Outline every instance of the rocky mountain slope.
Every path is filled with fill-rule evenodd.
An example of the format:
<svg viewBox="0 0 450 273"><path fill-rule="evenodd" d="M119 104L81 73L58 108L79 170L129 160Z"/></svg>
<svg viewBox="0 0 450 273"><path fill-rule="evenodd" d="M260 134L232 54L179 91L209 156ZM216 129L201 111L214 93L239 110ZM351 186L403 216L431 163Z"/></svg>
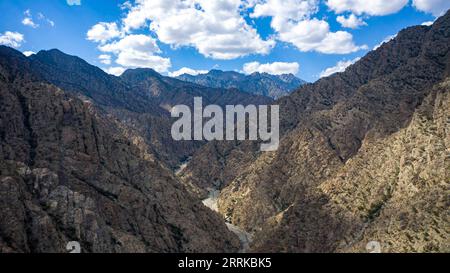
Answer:
<svg viewBox="0 0 450 273"><path fill-rule="evenodd" d="M200 201L192 197L175 177L171 171L158 162L154 155L148 153L145 145L134 143L127 128L118 121L112 118L90 101L80 99L72 94L42 80L42 75L34 72L33 65L20 52L4 47L0 47L0 166L0 252L65 252L68 241L80 241L83 252L235 252L239 247L239 241L226 227L220 217L203 206Z"/></svg>
<svg viewBox="0 0 450 273"><path fill-rule="evenodd" d="M253 251L282 251L293 252L302 251L365 252L369 241L379 241L383 252L448 252L450 248L449 219L450 137L450 77L445 82L436 85L420 107L416 111L409 125L390 136L376 139L366 139L357 155L353 157L332 176L315 187L308 188L305 193L287 208L271 217L263 225L254 242Z"/></svg>
<svg viewBox="0 0 450 273"><path fill-rule="evenodd" d="M365 251L367 241L379 239L388 251L420 251L426 249L437 251L448 251L448 214L444 208L448 201L448 170L448 149L443 132L448 132L448 113L441 108L449 106L446 97L449 90L446 78L450 75L450 12L429 27L421 26L409 28L400 32L397 38L369 54L344 72L305 86L292 94L274 103L280 104L283 136L278 152L261 154L250 149L256 159L227 176L230 180L222 182L227 185L219 197L219 209L223 216L233 224L256 234L253 251L325 252L336 251ZM382 148L399 146L398 135L404 134L413 138L411 131L415 132L414 119L428 101L434 107L433 91L440 98L436 110L444 113L444 118L435 117L428 125L441 133L431 139L418 135L416 140L425 142L420 145L412 140L406 150L397 149L389 152L392 162L383 156ZM436 160L416 158L417 162L429 162L426 166L410 168L408 163L393 164L397 160L418 156L414 145L428 152L433 145ZM209 153L221 155L226 151L226 158L221 162L233 162L237 160L236 155L249 151L237 145ZM402 187L419 189L417 195L408 195L414 199L396 198L404 194L401 188L389 188L403 183ZM381 162L374 163L363 153L366 145L379 147L371 155ZM229 170L219 171L221 167L212 161L202 169L223 174ZM188 177L196 172L196 166L188 166L184 175ZM417 230L416 238L405 229ZM427 204L431 199L440 200L437 204ZM349 178L348 168L354 170L355 174ZM403 239L394 244L395 234ZM332 184L339 186L331 190L325 186ZM420 177L431 177L432 172L434 177L428 180ZM382 161L392 163L381 166ZM340 205L346 209L335 209ZM364 158L354 163L358 157Z"/></svg>
<svg viewBox="0 0 450 273"><path fill-rule="evenodd" d="M430 27L419 26L406 29L400 32L396 39L369 53L357 63L350 67L346 71L304 86L289 96L283 97L274 103L280 105L280 131L287 139L291 133L296 138L294 131L300 131L306 129L319 130L331 150L337 154L339 161L345 161L357 152L366 133L377 124L381 125L379 134L388 134L405 125L410 119L414 110L429 91L422 91L424 87L431 86L442 80L446 65L445 54L447 39L445 31L435 27L435 31L430 31ZM221 188L227 185L247 168L260 154L257 146L250 143L237 143L223 142L221 143L208 143L194 154L195 162L204 158L213 158L200 165L188 164L181 176L190 182L199 185L212 185L214 181L220 181ZM441 22L445 22L446 17L442 17ZM239 160L243 155L245 160Z"/></svg>
<svg viewBox="0 0 450 273"><path fill-rule="evenodd" d="M233 88L241 90L249 93L266 96L276 99L287 95L306 83L306 82L296 77L292 74L274 75L266 73L260 73L256 72L250 75L246 75L232 71L226 72L218 70L212 70L206 74L201 74L196 76L185 74L178 76L177 78L184 81L194 83L205 86L217 88L224 88L228 89Z"/></svg>
<svg viewBox="0 0 450 273"><path fill-rule="evenodd" d="M450 170L449 130L450 126L450 11L431 26L418 26L402 30L396 38L370 53L345 71L306 85L272 103L280 105L282 139L278 151L260 153L258 143L233 141L217 142L174 142L170 135L171 120L167 111L176 104L191 104L194 96L203 96L205 104L264 104L273 102L269 98L242 92L237 89L212 88L163 76L150 69L129 70L120 77L111 76L79 59L55 50L41 52L29 58L12 49L0 47L0 238L0 252L63 252L68 241L80 241L85 252L230 252L239 250L239 241L226 227L223 220L253 240L249 247L253 252L365 252L368 241L379 241L383 252L448 252L450 248L449 194ZM220 215L209 210L199 202L211 190L222 190L216 203ZM186 166L175 173L177 166L184 161Z"/></svg>
<svg viewBox="0 0 450 273"><path fill-rule="evenodd" d="M250 104L266 104L270 102L270 98L250 94L234 90L229 90L214 88L209 88L163 76L150 69L142 69L128 70L120 77L116 77L109 74L77 57L68 55L57 50L41 51L27 59L31 70L42 80L53 84L85 100L90 100L119 121L136 135L140 135L149 148L149 152L173 169L205 143L172 141L170 131L173 121L170 117L169 111L172 106L179 104L193 105L193 97L204 97L204 104L217 104L221 105L241 103L245 105Z"/></svg>

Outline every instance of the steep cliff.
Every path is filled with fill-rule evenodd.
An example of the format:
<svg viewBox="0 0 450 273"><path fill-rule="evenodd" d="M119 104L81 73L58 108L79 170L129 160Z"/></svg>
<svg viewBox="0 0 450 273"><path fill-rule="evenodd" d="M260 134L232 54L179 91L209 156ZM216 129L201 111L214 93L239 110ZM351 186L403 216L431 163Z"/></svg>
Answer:
<svg viewBox="0 0 450 273"><path fill-rule="evenodd" d="M358 210L362 202L357 194L360 177L355 176L344 181L340 180L349 164L363 151L365 144L384 140L406 129L426 97L432 96L433 90L449 76L450 12L430 27L413 27L400 32L397 38L369 54L344 72L303 87L290 96L278 101L282 110L281 118L284 135L279 149L276 153L260 155L255 162L236 175L235 179L223 191L219 199L219 210L232 223L257 234L253 247L254 251L290 251L299 252L348 250L357 248L344 248L340 244L344 238L353 237L360 233L368 223L360 220L362 215L330 208L334 198L321 188L334 179L341 182L338 189L345 189L339 196L346 196L346 206ZM442 192L442 185L450 179L443 163L424 166L428 173L441 173L431 179L421 198L429 200L434 198L433 194L440 191L443 198L449 194ZM437 217L415 222L418 229L427 229L429 221L436 218L439 232L448 233L448 219L438 204ZM388 251L421 250L413 238L388 247ZM378 196L367 200L366 217L378 214L383 206ZM366 175L374 175L380 166L372 166L366 157L353 167L358 172L367 167ZM442 159L448 157L448 148L441 149L438 144L436 157ZM400 165L397 170L394 165L393 169L384 169L385 173L406 172L408 166ZM392 218L381 218L383 223L389 220L399 223L402 214L391 214ZM397 225L392 231L408 238L409 234ZM447 238L437 236L439 252L445 250L443 243ZM384 190L393 182L386 177L379 182ZM379 228L378 238L390 238L386 229ZM359 238L358 251L366 251L361 246L369 236ZM448 131L448 122L439 122L441 132ZM412 209L411 204L399 202L395 206L409 205L405 210ZM448 85L444 84L440 87L444 93L449 92ZM402 154L394 154L393 158L402 159ZM423 215L432 213L424 208ZM409 225L415 225L412 216ZM429 145L423 137L423 145ZM411 174L420 175L420 171ZM371 187L371 180L366 187Z"/></svg>
<svg viewBox="0 0 450 273"><path fill-rule="evenodd" d="M209 210L189 194L169 169L165 167L142 145L135 143L121 123L107 115L90 101L80 99L50 84L40 81L41 75L35 75L27 60L21 53L2 46L0 50L0 146L0 252L65 252L68 241L79 241L84 252L229 252L238 250L239 241L227 228L219 216Z"/></svg>

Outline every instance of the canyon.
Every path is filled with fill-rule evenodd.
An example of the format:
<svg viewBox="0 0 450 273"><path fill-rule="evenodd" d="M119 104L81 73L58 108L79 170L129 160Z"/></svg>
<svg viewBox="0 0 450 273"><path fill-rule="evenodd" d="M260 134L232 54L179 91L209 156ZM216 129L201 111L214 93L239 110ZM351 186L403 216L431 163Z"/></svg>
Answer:
<svg viewBox="0 0 450 273"><path fill-rule="evenodd" d="M28 57L10 47L0 46L0 252L66 252L66 244L71 241L80 242L82 252L133 252L195 253L204 252L367 252L367 242L378 241L383 252L448 252L450 248L450 59L450 11L430 26L416 26L401 31L395 38L372 51L341 73L337 73L313 83L303 83L294 92L256 93L225 85L215 86L190 80L166 77L150 69L129 69L119 77L113 76L77 57L68 55L58 50L41 51ZM182 104L193 108L194 97L201 97L206 105L278 105L280 110L280 145L276 151L263 152L258 141L175 141L171 135L171 126L176 120L169 115L172 107Z"/></svg>

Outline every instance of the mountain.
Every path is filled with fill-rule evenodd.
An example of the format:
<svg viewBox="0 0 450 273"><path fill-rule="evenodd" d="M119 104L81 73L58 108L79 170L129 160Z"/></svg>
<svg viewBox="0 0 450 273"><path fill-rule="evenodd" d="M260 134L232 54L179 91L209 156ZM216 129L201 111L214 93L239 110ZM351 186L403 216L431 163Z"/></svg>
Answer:
<svg viewBox="0 0 450 273"><path fill-rule="evenodd" d="M111 117L91 101L80 99L74 94L43 80L44 70L34 70L35 61L25 58L20 52L0 46L0 191L0 252L66 252L66 244L70 241L79 241L84 252L236 252L240 245L236 236L229 231L219 216L203 206L199 200L191 196L168 168L147 151L147 147L140 142L132 141L139 136L133 136L118 120ZM103 85L118 85L120 91L101 89L102 93L111 92L114 96L126 91L119 81L108 83L94 77L104 75L98 71L100 75L91 75ZM70 88L82 89L84 82L79 85L67 82L59 82ZM125 101L112 99L115 105L126 106ZM104 104L110 103L109 97L98 96ZM85 89L94 97L95 90ZM78 77L75 73L67 78Z"/></svg>
<svg viewBox="0 0 450 273"><path fill-rule="evenodd" d="M217 88L224 88L228 89L233 88L257 95L267 96L276 99L288 95L288 94L306 83L306 82L296 77L292 74L277 75L273 75L266 73L260 73L256 72L250 75L246 75L235 72L226 72L218 70L212 70L208 73L195 76L184 74L177 77L177 79L205 86Z"/></svg>
<svg viewBox="0 0 450 273"><path fill-rule="evenodd" d="M250 248L254 252L365 252L368 241L378 240L385 252L422 251L448 252L449 246L447 211L450 162L448 160L449 102L450 52L450 11L431 26L418 26L402 30L396 38L373 51L343 72L304 86L293 93L273 103L280 105L282 138L279 150L272 153L261 153L246 142L232 143L207 143L192 158L211 158L215 160L202 161L201 167L194 163L188 165L180 176L200 187L215 187L210 178L218 178L221 192L218 202L219 211L227 221L253 234L255 238ZM247 155L241 162L242 155Z"/></svg>
<svg viewBox="0 0 450 273"><path fill-rule="evenodd" d="M77 57L68 55L56 49L47 51L41 51L27 59L31 70L43 81L48 82L61 88L67 92L71 93L84 100L89 100L94 103L104 111L120 121L128 130L141 137L149 148L149 152L172 169L176 168L180 163L194 153L203 143L184 141L173 141L170 132L173 121L168 110L175 105L180 104L192 105L195 97L202 96L205 104L217 104L221 105L234 104L266 104L271 102L270 98L254 95L236 90L230 90L215 88L210 88L165 77L150 69L137 69L125 71L121 77L113 76Z"/></svg>
<svg viewBox="0 0 450 273"><path fill-rule="evenodd" d="M254 104L258 105L271 103L273 100L265 96L247 93L234 88L227 89L218 87L208 87L160 75L155 71L151 69L131 69L124 72L120 78L134 90L138 90L143 93L148 95L152 101L157 103L164 108L171 107L178 104L193 105L193 97L202 97L204 105L214 104L222 106L241 104L245 105Z"/></svg>
<svg viewBox="0 0 450 273"><path fill-rule="evenodd" d="M128 70L120 77L109 75L81 59L56 50L42 51L30 57L10 48L0 46L0 220L0 252L64 252L68 241L80 241L84 252L236 252L243 249L255 252L366 252L367 242L378 241L383 252L449 252L448 192L450 177L450 11L430 26L416 26L401 31L396 38L368 54L345 71L303 86L290 94L276 100L244 92L237 88L215 88L163 76L150 69ZM172 140L170 130L172 122L168 110L176 104L191 104L195 96L203 96L205 104L280 104L281 140L279 150L272 152L260 152L258 143L246 141L178 142ZM218 214L204 206L200 200L207 197L210 207L217 207ZM236 73L225 73L231 82ZM234 234L245 235L245 244Z"/></svg>

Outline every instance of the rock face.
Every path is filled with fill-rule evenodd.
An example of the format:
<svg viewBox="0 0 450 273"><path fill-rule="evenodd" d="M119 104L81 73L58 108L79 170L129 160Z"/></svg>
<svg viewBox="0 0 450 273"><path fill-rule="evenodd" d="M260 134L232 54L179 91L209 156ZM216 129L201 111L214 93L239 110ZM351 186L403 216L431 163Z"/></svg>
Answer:
<svg viewBox="0 0 450 273"><path fill-rule="evenodd" d="M283 137L278 152L260 154L254 162L230 176L234 178L222 192L218 203L220 212L235 225L255 234L255 240L252 246L253 251L309 252L363 251L370 240L379 240L385 251L448 251L449 233L448 209L449 161L448 133L449 129L448 102L450 67L450 12L430 27L413 27L400 32L396 39L369 54L344 72L305 86L291 95L280 100Z"/></svg>
<svg viewBox="0 0 450 273"><path fill-rule="evenodd" d="M90 100L104 111L120 121L132 133L141 137L139 141L143 141L148 147L148 151L172 169L176 167L205 143L201 142L173 141L170 131L173 121L170 117L169 111L174 105L181 104L192 105L195 97L203 97L204 104L217 104L222 105L233 104L267 104L271 102L271 98L254 95L236 90L229 90L214 88L209 88L163 76L150 69L137 69L125 71L121 77L116 77L109 74L77 57L67 55L55 49L47 51L42 51L26 59L28 67L42 80L53 84L85 100Z"/></svg>
<svg viewBox="0 0 450 273"><path fill-rule="evenodd" d="M348 160L334 175L328 178L293 202L289 207L271 217L264 223L253 244L253 251L322 252L365 252L367 244L371 241L379 241L383 252L448 252L450 248L449 219L448 208L450 204L449 195L450 161L448 156L450 151L450 77L444 82L435 86L430 94L417 110L408 126L385 138L373 139L366 139L357 155Z"/></svg>
<svg viewBox="0 0 450 273"><path fill-rule="evenodd" d="M347 69L345 73L339 73L311 84L306 84L289 96L284 97L273 103L280 105L280 130L287 140L297 138L295 131L305 134L304 129L317 131L327 144L324 149L330 149L338 155L338 160L344 162L357 152L367 132L379 124L379 134L387 135L408 123L416 107L423 99L428 91L423 87L430 87L442 80L447 62L445 58L448 38L443 25L448 18L443 16L439 27L437 23L432 32L430 27L419 26L402 30L396 39L369 53L361 60ZM256 160L260 154L255 144L224 142L222 143L209 143L196 152L193 157L197 159L187 166L181 176L196 185L212 185L211 181L220 181L221 188L227 185ZM204 160L203 164L194 164L203 158L212 158L212 160ZM308 141L314 147L313 139ZM284 162L290 158L283 158Z"/></svg>
<svg viewBox="0 0 450 273"><path fill-rule="evenodd" d="M351 224L364 227L357 237L346 238L346 242L338 247L338 251L362 251L370 240L380 241L385 252L446 252L450 251L449 212L450 143L450 77L444 82L435 86L432 91L417 110L408 126L384 139L370 140L364 143L358 154L347 163L334 178L327 181L320 186L322 190L331 201L329 205L333 211L343 211L359 221ZM350 201L349 191L352 195Z"/></svg>
<svg viewBox="0 0 450 273"><path fill-rule="evenodd" d="M193 83L187 82L172 78L163 76L151 69L135 69L125 71L120 78L133 89L144 94L152 99L152 102L156 103L164 108L168 106L171 107L178 104L193 105L193 97L202 97L204 105L212 104L216 104L221 106L241 104L245 105L252 104L268 104L272 101L269 97L240 91L235 88L226 89L218 87L207 87Z"/></svg>
<svg viewBox="0 0 450 273"><path fill-rule="evenodd" d="M176 78L185 81L194 83L205 86L217 88L224 88L228 89L232 88L241 90L253 94L266 96L277 99L287 95L306 83L306 82L296 77L292 74L274 75L256 72L250 75L246 75L236 72L226 72L218 70L212 70L208 73L195 76L184 74Z"/></svg>
<svg viewBox="0 0 450 273"><path fill-rule="evenodd" d="M42 81L42 74L34 73L33 65L20 52L4 47L0 47L0 186L0 252L65 252L68 241L79 241L83 252L233 252L239 249L239 241L227 228L220 217L202 205L200 201L191 196L168 168L164 167L155 156L147 152L146 146L133 142L129 131L117 120L112 118L90 101L83 100L51 84Z"/></svg>
<svg viewBox="0 0 450 273"><path fill-rule="evenodd" d="M277 152L260 153L256 142L233 142L186 143L171 141L170 132L171 121L167 110L176 104L191 104L194 96L204 96L205 103L224 104L266 104L272 100L238 91L205 87L162 76L149 69L129 70L120 77L111 76L79 59L54 50L41 52L29 58L12 49L0 46L0 223L0 252L64 252L68 241L79 241L84 252L233 252L240 248L239 240L226 227L223 218L232 226L253 239L249 250L257 252L365 252L368 241L379 241L383 252L450 252L449 190L450 174L450 11L430 27L422 26L405 29L392 41L373 51L345 71L304 86L295 92L273 103L280 105L282 139ZM219 215L203 206L201 202L211 188L222 190L218 200ZM184 161L185 167L175 174L176 166Z"/></svg>

